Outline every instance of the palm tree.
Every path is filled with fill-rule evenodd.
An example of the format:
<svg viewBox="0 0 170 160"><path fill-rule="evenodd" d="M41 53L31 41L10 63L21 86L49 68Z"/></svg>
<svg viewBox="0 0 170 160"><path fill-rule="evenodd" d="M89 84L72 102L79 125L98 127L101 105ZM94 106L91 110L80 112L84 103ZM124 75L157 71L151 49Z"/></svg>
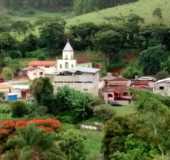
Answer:
<svg viewBox="0 0 170 160"><path fill-rule="evenodd" d="M12 160L10 159L17 160L66 160L64 153L62 152L55 141L56 139L55 135L50 133L46 133L40 129L39 129L32 125L29 126L23 129L18 130L16 136L9 138L9 140L7 142L7 146L6 146L8 150L5 154L3 159L6 160Z"/></svg>

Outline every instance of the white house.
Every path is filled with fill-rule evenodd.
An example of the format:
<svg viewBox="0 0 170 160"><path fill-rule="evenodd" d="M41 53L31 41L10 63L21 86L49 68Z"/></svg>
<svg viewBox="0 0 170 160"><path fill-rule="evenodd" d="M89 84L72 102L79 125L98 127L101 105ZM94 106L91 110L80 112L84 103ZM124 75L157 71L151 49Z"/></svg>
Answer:
<svg viewBox="0 0 170 160"><path fill-rule="evenodd" d="M153 90L154 93L159 94L163 96L170 96L170 78L165 78L167 79L158 80L160 81L155 82Z"/></svg>

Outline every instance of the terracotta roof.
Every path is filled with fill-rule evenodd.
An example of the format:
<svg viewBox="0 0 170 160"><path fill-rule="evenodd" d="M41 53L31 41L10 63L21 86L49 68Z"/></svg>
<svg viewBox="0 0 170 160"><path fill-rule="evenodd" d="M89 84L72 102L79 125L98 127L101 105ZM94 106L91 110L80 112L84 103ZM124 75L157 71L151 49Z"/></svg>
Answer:
<svg viewBox="0 0 170 160"><path fill-rule="evenodd" d="M82 56L78 56L74 59L76 59L78 64L86 63L91 62L90 58L84 55L80 55Z"/></svg>
<svg viewBox="0 0 170 160"><path fill-rule="evenodd" d="M133 86L134 85L149 85L150 81L151 82L153 81L145 80L137 80L133 81L131 85Z"/></svg>
<svg viewBox="0 0 170 160"><path fill-rule="evenodd" d="M106 92L112 92L119 93L123 93L128 91L128 87L124 86L115 86L111 87L105 87L104 90Z"/></svg>
<svg viewBox="0 0 170 160"><path fill-rule="evenodd" d="M44 66L54 66L56 63L56 61L31 61L29 64L29 66L33 67Z"/></svg>
<svg viewBox="0 0 170 160"><path fill-rule="evenodd" d="M129 81L129 80L123 77L117 77L112 80L114 81Z"/></svg>

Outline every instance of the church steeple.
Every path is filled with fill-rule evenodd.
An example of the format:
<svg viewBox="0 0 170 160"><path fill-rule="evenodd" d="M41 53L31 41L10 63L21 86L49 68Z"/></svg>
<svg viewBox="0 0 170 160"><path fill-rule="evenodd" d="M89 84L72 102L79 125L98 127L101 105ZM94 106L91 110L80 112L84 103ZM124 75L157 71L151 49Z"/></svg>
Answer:
<svg viewBox="0 0 170 160"><path fill-rule="evenodd" d="M63 56L62 54L63 58L63 59L68 60L70 60L74 58L74 51L68 39L67 42L63 50Z"/></svg>
<svg viewBox="0 0 170 160"><path fill-rule="evenodd" d="M62 59L57 60L57 67L58 71L73 70L76 68L77 62L74 58L74 51L68 39L67 42L63 50L62 57Z"/></svg>

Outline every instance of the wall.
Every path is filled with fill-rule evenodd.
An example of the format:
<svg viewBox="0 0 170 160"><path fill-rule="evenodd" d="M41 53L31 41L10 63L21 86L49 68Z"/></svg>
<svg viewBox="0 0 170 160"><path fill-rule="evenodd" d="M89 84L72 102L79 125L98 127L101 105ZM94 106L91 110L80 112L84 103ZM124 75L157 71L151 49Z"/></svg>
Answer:
<svg viewBox="0 0 170 160"><path fill-rule="evenodd" d="M55 91L57 91L58 87L68 86L77 90L78 90L90 93L96 96L98 95L99 89L99 73L93 74L83 73L85 74L79 75L72 75L62 76L58 75L49 77L52 81L54 86Z"/></svg>

